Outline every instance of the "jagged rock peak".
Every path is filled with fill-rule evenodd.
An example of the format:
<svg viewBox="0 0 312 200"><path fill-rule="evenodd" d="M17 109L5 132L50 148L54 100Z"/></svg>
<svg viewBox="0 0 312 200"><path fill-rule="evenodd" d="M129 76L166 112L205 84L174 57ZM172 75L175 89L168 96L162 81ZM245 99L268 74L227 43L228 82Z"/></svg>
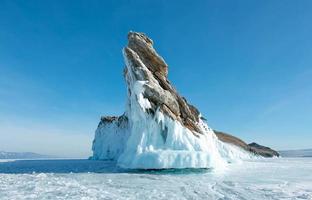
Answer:
<svg viewBox="0 0 312 200"><path fill-rule="evenodd" d="M129 31L128 36L128 41L131 42L129 41L133 42L134 40L138 40L135 38L139 38L142 39L148 44L153 45L153 40L147 37L145 33L139 32L137 32Z"/></svg>
<svg viewBox="0 0 312 200"><path fill-rule="evenodd" d="M153 47L153 41L149 38L143 33L134 32L130 31L128 34L128 48L129 48L136 52L142 61L149 70L154 73L158 72L162 75L167 76L168 72L168 66L165 62L163 58L157 54L157 53Z"/></svg>
<svg viewBox="0 0 312 200"><path fill-rule="evenodd" d="M129 32L128 37L128 44L124 49L124 53L128 68L125 69L125 75L129 89L130 79L133 79L147 82L144 86L144 98L148 99L151 104L151 108L148 110L151 114L155 113L157 109L171 118L180 122L185 127L192 131L196 135L203 132L198 125L200 114L198 110L187 102L186 99L179 95L175 88L171 84L167 78L168 72L168 66L164 60L156 51L153 47L153 41L143 33ZM131 70L132 77L131 78L127 70Z"/></svg>
<svg viewBox="0 0 312 200"><path fill-rule="evenodd" d="M119 117L103 117L96 131L95 138L92 146L93 154L92 159L111 159L116 160L119 167L125 168L148 169L179 168L218 168L223 169L227 163L236 159L249 158L250 156L244 149L238 148L222 142L218 140L212 129L203 121L198 110L187 102L186 99L179 95L177 91L171 84L168 79L168 66L160 55L156 51L153 47L153 41L142 33L130 32L128 35L128 44L123 50L125 62L125 67L124 74L126 81L128 92L126 108L125 113Z"/></svg>

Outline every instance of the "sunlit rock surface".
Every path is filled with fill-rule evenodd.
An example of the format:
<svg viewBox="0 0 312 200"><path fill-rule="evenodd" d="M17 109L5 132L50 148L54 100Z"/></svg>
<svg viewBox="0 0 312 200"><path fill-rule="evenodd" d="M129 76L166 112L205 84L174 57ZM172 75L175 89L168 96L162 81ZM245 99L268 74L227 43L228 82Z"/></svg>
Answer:
<svg viewBox="0 0 312 200"><path fill-rule="evenodd" d="M128 45L123 49L123 53L125 62L124 76L126 81L128 93L125 113L119 117L103 117L96 131L95 138L93 142L93 154L92 159L108 159L115 160L118 166L124 168L152 169L175 168L207 168L224 169L229 162L233 162L254 157L254 152L252 153L247 149L233 143L222 142L217 137L214 132L203 120L199 111L177 92L168 79L168 66L162 57L158 55L153 46L153 41L144 34L131 31L128 35Z"/></svg>
<svg viewBox="0 0 312 200"><path fill-rule="evenodd" d="M214 130L215 133L219 140L226 143L232 144L241 148L254 154L259 155L265 157L279 157L279 153L276 151L268 147L260 145L254 142L249 144L248 144L242 140L234 136L227 133L222 132Z"/></svg>

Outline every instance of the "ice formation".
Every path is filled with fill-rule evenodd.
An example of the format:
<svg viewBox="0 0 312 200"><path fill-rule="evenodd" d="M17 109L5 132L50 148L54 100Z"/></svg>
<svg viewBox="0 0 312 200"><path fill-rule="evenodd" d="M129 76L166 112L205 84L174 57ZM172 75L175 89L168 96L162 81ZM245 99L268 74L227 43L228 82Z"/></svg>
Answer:
<svg viewBox="0 0 312 200"><path fill-rule="evenodd" d="M227 163L246 158L250 158L252 155L246 151L236 146L221 142L214 133L203 120L199 111L182 97L177 92L167 79L168 67L162 58L156 52L153 47L153 42L147 36L142 33L130 32L128 36L129 41L128 46L124 48L123 52L126 65L124 73L127 84L128 94L126 109L125 113L119 117L103 117L96 131L95 138L93 142L93 159L109 159L116 160L118 166L124 168L147 169L178 168L213 168L217 169L224 168Z"/></svg>

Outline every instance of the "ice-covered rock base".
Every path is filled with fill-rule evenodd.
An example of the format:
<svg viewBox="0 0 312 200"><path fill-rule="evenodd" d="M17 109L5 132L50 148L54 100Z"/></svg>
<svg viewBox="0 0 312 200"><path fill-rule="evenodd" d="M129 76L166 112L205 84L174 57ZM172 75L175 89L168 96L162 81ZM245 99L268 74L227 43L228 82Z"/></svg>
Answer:
<svg viewBox="0 0 312 200"><path fill-rule="evenodd" d="M250 158L252 155L240 148L219 141L214 133L201 118L199 111L178 94L167 79L167 65L152 47L153 42L143 34L130 32L128 37L129 39L129 45L123 50L126 65L125 72L125 77L128 89L128 94L126 112L120 117L109 117L103 118L96 131L96 135L93 144L93 159L112 159L117 161L117 165L122 168L151 169L176 168L210 168L221 169L225 167L227 163L239 160L243 158Z"/></svg>
<svg viewBox="0 0 312 200"><path fill-rule="evenodd" d="M219 141L213 131L202 121L200 121L204 134L196 136L189 130L181 125L181 124L158 112L152 117L143 112L145 117L136 116L137 121L133 121L128 126L129 120L125 120L125 116L122 116L122 123L120 117L115 119L112 123L106 122L102 122L96 131L96 136L93 145L93 159L112 160L116 160L118 166L123 168L142 169L184 168L205 168L224 169L227 165L227 163L238 162L243 159L251 159L253 155L236 146Z"/></svg>

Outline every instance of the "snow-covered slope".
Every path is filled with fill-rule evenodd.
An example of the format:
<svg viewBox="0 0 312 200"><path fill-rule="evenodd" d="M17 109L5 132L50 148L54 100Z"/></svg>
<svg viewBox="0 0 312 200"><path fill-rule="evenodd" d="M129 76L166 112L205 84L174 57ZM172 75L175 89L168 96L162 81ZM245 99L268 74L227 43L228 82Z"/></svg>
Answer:
<svg viewBox="0 0 312 200"><path fill-rule="evenodd" d="M126 66L124 73L127 84L128 92L127 104L125 113L120 117L103 117L97 130L93 144L93 159L113 159L117 161L117 165L124 168L156 169L167 168L224 168L228 162L232 162L244 158L249 158L253 156L246 151L238 147L219 141L214 133L201 118L200 112L193 106L188 103L185 98L181 97L171 84L167 78L168 68L162 57L157 54L153 47L153 42L145 35L141 33L130 32L128 36L129 44L123 50Z"/></svg>

